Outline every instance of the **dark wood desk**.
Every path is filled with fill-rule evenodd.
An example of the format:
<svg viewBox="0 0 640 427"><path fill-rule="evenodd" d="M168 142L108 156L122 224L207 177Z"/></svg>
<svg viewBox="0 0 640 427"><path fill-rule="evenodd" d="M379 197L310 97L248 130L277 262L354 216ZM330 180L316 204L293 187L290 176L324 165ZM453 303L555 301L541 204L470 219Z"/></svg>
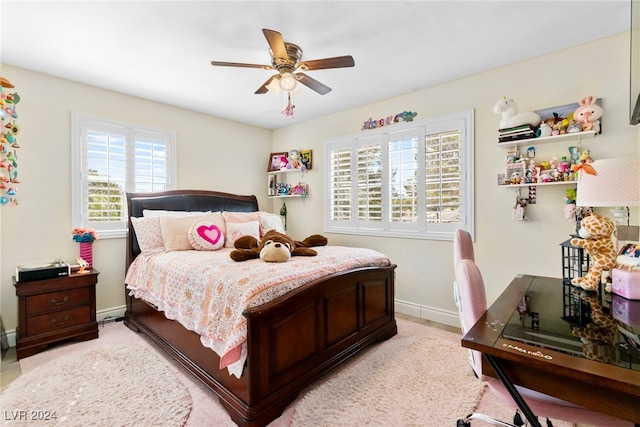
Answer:
<svg viewBox="0 0 640 427"><path fill-rule="evenodd" d="M567 293L565 286L572 288L579 296L580 291L568 285L564 285L561 279L525 275L516 277L502 294L462 339L462 346L483 352L483 370L484 374L531 389L566 400L589 409L640 424L640 351L624 340L622 333L616 330L615 342L611 344L615 357L607 363L590 359L592 355L586 351L582 354L582 342L571 333L572 325L567 319L568 309L563 300L563 290ZM520 317L517 307L527 295L529 311L539 313L538 328L532 328L530 313ZM624 301L625 308L637 314L640 309L640 301ZM625 325L618 315L615 321L637 335L640 331L640 324ZM595 295L602 301L606 311L606 301L611 302L611 294ZM562 324L567 332L558 334L557 330L564 330ZM555 329L554 333L546 333L547 329ZM505 374L507 378L500 378L500 371ZM639 313L631 318L640 319Z"/></svg>

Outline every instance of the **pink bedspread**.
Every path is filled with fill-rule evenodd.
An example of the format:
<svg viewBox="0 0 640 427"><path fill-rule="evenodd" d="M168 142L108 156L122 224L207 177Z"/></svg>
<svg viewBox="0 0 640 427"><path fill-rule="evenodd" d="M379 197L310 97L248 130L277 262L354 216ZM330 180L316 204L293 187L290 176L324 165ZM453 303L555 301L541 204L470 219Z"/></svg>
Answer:
<svg viewBox="0 0 640 427"><path fill-rule="evenodd" d="M128 269L125 282L132 295L153 304L169 318L178 321L186 328L199 334L203 345L215 351L221 358L221 368L226 367L231 374L240 378L246 357L247 323L242 313L244 309L257 306L270 301L298 287L327 275L352 268L372 266L389 266L391 261L385 256L375 250L337 246L316 247L318 257L293 257L286 263L268 263L258 259L241 262L232 261L229 256L230 248L214 251L177 251L138 256Z"/></svg>

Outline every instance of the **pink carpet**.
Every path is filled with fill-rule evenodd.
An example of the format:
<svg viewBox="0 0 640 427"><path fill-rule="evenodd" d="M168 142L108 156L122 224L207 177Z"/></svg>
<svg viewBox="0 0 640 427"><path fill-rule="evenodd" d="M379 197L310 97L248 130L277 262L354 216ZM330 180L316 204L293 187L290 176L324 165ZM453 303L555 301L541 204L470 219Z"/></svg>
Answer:
<svg viewBox="0 0 640 427"><path fill-rule="evenodd" d="M178 379L182 381L192 395L193 407L186 424L189 427L213 426L222 427L231 427L235 426L213 393L204 386L175 362L163 353L159 352L165 361L176 368ZM100 339L85 342L66 344L21 360L20 365L23 373L27 372L44 362L58 356L100 344L101 345L111 345L125 342L133 344L148 342L145 338L129 329L120 322L100 326ZM398 334L393 340L420 335L433 335L445 337L457 342L460 338L455 334L407 321L398 320ZM484 392L476 411L496 417L505 421L511 421L514 411L495 399L491 393ZM282 427L295 425L296 406L307 393L306 389L284 412L282 416L272 422L270 427ZM455 419L463 417L465 413L451 415L452 423L449 425L455 425ZM554 422L555 427L570 427L571 423ZM466 364L465 350L461 349L461 353L455 355L464 359ZM473 426L483 425L481 421L474 421ZM426 419L423 426L431 425ZM316 387L315 383L310 389ZM322 383L321 379L316 383ZM310 423L306 425L317 425Z"/></svg>

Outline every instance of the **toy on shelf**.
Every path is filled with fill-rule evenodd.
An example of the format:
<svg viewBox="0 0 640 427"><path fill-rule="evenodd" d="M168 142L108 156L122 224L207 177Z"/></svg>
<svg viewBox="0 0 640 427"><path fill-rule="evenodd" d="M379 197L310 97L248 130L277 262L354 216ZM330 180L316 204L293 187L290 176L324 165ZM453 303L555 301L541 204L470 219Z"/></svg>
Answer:
<svg viewBox="0 0 640 427"><path fill-rule="evenodd" d="M596 104L596 98L592 96L582 98L579 102L579 107L574 111L573 118L581 125L582 131L593 131L596 133L600 133L600 123L599 119L603 116L603 108Z"/></svg>
<svg viewBox="0 0 640 427"><path fill-rule="evenodd" d="M532 112L518 112L518 107L515 101L511 98L504 96L494 105L493 109L494 113L501 114L500 129L510 128L525 125L538 126L541 120L539 114Z"/></svg>

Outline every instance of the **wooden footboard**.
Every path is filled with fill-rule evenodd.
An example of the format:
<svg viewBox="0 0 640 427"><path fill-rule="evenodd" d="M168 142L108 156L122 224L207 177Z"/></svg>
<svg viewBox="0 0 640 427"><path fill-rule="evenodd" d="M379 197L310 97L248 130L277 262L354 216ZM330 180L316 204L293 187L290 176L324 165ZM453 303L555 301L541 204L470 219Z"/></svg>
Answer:
<svg viewBox="0 0 640 427"><path fill-rule="evenodd" d="M396 265L382 268L364 268L338 274L306 285L267 304L244 311L248 324L248 359L241 379L230 375L226 369L218 369L219 357L211 350L201 345L198 335L183 328L179 323L166 319L164 315L140 300L128 297L124 324L147 335L169 354L197 377L217 395L235 423L241 426L263 426L279 416L289 403L293 401L300 391L316 379L375 341L388 339L397 333L394 311L394 272Z"/></svg>

